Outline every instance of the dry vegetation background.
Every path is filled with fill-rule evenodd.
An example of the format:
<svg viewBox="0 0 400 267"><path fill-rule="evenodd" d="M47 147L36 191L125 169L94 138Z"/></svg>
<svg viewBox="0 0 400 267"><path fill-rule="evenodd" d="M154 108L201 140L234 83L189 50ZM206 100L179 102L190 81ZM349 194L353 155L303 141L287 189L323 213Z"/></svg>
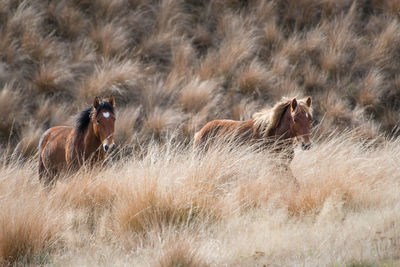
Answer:
<svg viewBox="0 0 400 267"><path fill-rule="evenodd" d="M16 0L0 0L0 142L1 146L0 193L0 264L83 265L203 266L306 265L396 265L400 256L400 172L400 142L397 129L400 117L400 2L396 0L299 0L295 1L229 0L165 0L161 1L119 0L20 1ZM218 147L201 156L189 149L192 135L209 120L217 118L248 119L257 110L274 103L284 96L301 96L312 95L314 108L314 147L309 151L297 151L291 167L299 183L297 188L285 174L274 172L274 156L244 148L230 149ZM118 109L115 139L120 149L106 167L100 170L82 169L79 173L64 177L50 192L37 182L36 152L40 136L48 127L74 123L74 115L91 103L94 96L115 95Z"/></svg>

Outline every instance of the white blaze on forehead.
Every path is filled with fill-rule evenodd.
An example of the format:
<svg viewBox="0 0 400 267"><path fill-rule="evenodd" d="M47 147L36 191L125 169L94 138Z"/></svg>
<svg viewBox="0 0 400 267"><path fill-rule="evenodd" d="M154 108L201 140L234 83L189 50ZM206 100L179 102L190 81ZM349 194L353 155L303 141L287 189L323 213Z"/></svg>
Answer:
<svg viewBox="0 0 400 267"><path fill-rule="evenodd" d="M306 115L307 119L309 116L307 112Z"/></svg>
<svg viewBox="0 0 400 267"><path fill-rule="evenodd" d="M103 112L103 116L104 118L108 118L110 115L110 113L108 112Z"/></svg>

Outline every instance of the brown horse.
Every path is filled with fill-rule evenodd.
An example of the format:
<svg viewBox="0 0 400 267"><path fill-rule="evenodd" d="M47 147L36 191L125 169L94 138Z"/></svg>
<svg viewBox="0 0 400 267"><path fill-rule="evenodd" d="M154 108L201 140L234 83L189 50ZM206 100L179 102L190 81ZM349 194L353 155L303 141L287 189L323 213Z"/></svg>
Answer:
<svg viewBox="0 0 400 267"><path fill-rule="evenodd" d="M78 118L75 126L56 126L49 129L42 135L39 145L39 179L44 180L45 184L52 182L55 176L64 170L76 170L85 162L91 164L103 160L105 156L105 152L110 152L114 149L115 101L113 96L101 102L97 96L94 100L93 106L82 111Z"/></svg>
<svg viewBox="0 0 400 267"><path fill-rule="evenodd" d="M296 98L290 99L284 98L272 108L254 114L250 120L245 121L223 120L216 120L209 122L199 131L195 134L194 141L194 147L201 147L205 148L210 144L210 140L217 141L228 137L231 140L244 144L260 143L262 146L269 147L273 146L275 151L279 152L283 150L289 152L286 155L290 162L294 155L293 139L296 138L302 141L302 149L310 149L311 145L310 138L310 132L312 116L312 103L311 96L307 98L297 101Z"/></svg>

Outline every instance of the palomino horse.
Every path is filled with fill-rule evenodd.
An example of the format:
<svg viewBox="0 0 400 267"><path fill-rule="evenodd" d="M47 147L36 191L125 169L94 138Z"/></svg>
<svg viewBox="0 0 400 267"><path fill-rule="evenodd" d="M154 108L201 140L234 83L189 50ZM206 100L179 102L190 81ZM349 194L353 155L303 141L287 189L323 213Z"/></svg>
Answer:
<svg viewBox="0 0 400 267"><path fill-rule="evenodd" d="M39 179L44 181L46 184L51 182L57 174L64 170L78 169L86 160L90 164L103 160L105 156L105 152L110 152L115 148L114 137L115 113L115 100L113 96L101 102L97 96L94 100L93 106L82 111L78 118L75 126L56 126L49 129L42 135L39 145Z"/></svg>
<svg viewBox="0 0 400 267"><path fill-rule="evenodd" d="M291 161L294 155L293 139L295 138L302 141L302 148L306 150L311 147L310 137L310 133L312 114L312 103L311 96L298 101L295 98L291 99L284 98L272 108L254 114L250 120L245 121L223 120L216 120L209 122L199 131L195 134L194 141L194 147L209 145L208 144L212 138L214 142L227 137L245 144L258 143L266 147L272 147L277 152L285 150L287 152L286 157Z"/></svg>

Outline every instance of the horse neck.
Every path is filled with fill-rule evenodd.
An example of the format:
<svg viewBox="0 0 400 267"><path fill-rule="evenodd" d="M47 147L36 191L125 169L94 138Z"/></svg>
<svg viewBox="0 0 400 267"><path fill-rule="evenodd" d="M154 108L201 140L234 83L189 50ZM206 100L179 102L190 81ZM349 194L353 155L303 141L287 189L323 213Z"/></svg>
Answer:
<svg viewBox="0 0 400 267"><path fill-rule="evenodd" d="M86 131L85 130L84 136L82 140L83 141L82 145L84 149L84 153L87 157L89 156L97 150L98 150L101 145L101 142L99 138L95 133L93 127L93 123L91 120L90 122Z"/></svg>
<svg viewBox="0 0 400 267"><path fill-rule="evenodd" d="M275 130L274 132L273 130L271 135L272 135L283 140L294 138L296 136L294 136L292 128L290 126L290 116L291 116L290 112L290 108L287 108L280 121L278 125Z"/></svg>

